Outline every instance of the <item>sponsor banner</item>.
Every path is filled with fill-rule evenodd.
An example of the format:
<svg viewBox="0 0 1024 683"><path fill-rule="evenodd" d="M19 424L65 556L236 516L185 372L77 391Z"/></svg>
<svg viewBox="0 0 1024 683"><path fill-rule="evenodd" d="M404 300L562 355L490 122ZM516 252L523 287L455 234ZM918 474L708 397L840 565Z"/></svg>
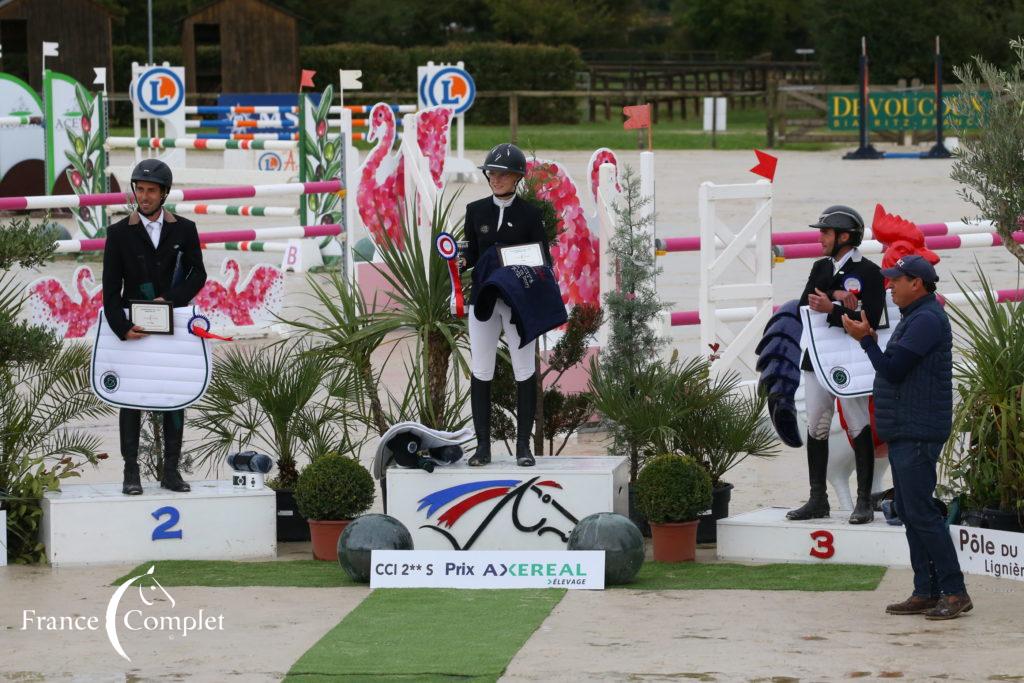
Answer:
<svg viewBox="0 0 1024 683"><path fill-rule="evenodd" d="M371 588L428 588L499 589L554 588L599 590L604 588L604 573L605 553L601 551L507 551L373 550L371 562Z"/></svg>
<svg viewBox="0 0 1024 683"><path fill-rule="evenodd" d="M870 130L932 130L936 127L935 94L929 90L910 92L877 92L869 94L867 123ZM984 91L979 99L974 100L968 108L960 101L957 93L943 94L944 125L948 127L975 129L980 126L984 109L990 94ZM828 129L833 130L857 130L859 126L860 106L860 95L855 92L828 93Z"/></svg>
<svg viewBox="0 0 1024 683"><path fill-rule="evenodd" d="M1024 581L1024 534L1016 532L1003 531L974 527L951 525L950 531L957 553L961 569L965 573Z"/></svg>

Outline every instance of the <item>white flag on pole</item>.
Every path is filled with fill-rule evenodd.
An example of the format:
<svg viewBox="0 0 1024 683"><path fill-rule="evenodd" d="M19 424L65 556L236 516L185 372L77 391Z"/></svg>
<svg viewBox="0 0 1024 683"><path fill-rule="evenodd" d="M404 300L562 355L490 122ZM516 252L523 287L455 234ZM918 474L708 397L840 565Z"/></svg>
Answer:
<svg viewBox="0 0 1024 683"><path fill-rule="evenodd" d="M59 56L58 51L59 43L55 42L45 42L45 40L42 44L42 57L55 57Z"/></svg>
<svg viewBox="0 0 1024 683"><path fill-rule="evenodd" d="M93 84L105 86L106 84L106 67L94 67L95 77Z"/></svg>

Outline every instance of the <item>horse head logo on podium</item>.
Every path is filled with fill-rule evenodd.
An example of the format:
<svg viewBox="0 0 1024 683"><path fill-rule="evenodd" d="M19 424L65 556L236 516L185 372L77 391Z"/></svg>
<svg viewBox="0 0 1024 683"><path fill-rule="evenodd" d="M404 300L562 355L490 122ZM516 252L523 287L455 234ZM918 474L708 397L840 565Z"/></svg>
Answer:
<svg viewBox="0 0 1024 683"><path fill-rule="evenodd" d="M437 519L437 524L422 524L420 529L431 529L445 537L457 551L470 549L479 537L493 524L510 531L541 536L552 533L566 543L569 533L579 520L554 497L564 487L555 480L534 477L525 481L514 479L499 479L470 482L440 489L420 499L418 511L426 509L425 515L428 520L439 510L450 505ZM458 531L464 532L465 541L461 544L456 536L444 528L451 529L465 514L490 501L496 501L481 519L462 525ZM523 517L529 513L532 523L524 522ZM502 514L510 506L509 515Z"/></svg>

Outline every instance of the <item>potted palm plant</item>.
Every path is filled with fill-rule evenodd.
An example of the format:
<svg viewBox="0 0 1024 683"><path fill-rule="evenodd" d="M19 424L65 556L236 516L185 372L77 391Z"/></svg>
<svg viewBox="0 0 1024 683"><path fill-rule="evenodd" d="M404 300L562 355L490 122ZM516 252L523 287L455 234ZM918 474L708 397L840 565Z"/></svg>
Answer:
<svg viewBox="0 0 1024 683"><path fill-rule="evenodd" d="M340 535L351 519L366 511L373 503L375 490L372 476L357 459L336 453L330 453L315 460L299 474L294 493L300 512L307 519L315 560L337 560L337 546Z"/></svg>
<svg viewBox="0 0 1024 683"><path fill-rule="evenodd" d="M346 366L305 342L288 342L268 346L232 347L215 359L211 384L188 422L205 436L191 454L197 467L205 465L212 470L230 452L252 448L271 454L275 459L278 473L268 483L277 493L277 536L279 541L309 541L308 527L298 510L292 491L298 479L299 462L312 461L330 452L356 452L358 445L352 412L354 382Z"/></svg>
<svg viewBox="0 0 1024 683"><path fill-rule="evenodd" d="M692 457L666 454L651 459L639 474L636 483L637 505L651 525L655 562L676 562L693 561L695 557L698 516L711 505L711 477Z"/></svg>
<svg viewBox="0 0 1024 683"><path fill-rule="evenodd" d="M954 365L954 379L957 386L952 429L954 437L947 444L942 460L943 472L948 481L948 493L959 498L966 524L1013 531L1024 531L1024 307L1018 302L1000 303L987 278L979 269L982 291L973 292L961 285L967 301L962 306L947 304L947 311L955 324L958 358Z"/></svg>
<svg viewBox="0 0 1024 683"><path fill-rule="evenodd" d="M732 485L724 480L726 473L749 456L770 457L778 455L776 434L763 418L764 399L741 388L737 373L720 373L712 375L709 362L701 357L682 361L674 357L665 362L659 361L615 371L608 369L603 362L591 364L591 390L596 408L612 423L613 431L629 456L633 481L646 461L655 454L671 453L692 456L710 475L713 488L713 501L709 512L701 516L698 543L716 542L716 520L727 517Z"/></svg>

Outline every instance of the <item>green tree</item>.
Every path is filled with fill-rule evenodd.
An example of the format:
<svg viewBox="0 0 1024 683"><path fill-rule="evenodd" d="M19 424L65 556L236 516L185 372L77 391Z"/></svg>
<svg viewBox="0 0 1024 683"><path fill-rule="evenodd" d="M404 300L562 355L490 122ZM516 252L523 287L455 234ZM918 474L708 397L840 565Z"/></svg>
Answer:
<svg viewBox="0 0 1024 683"><path fill-rule="evenodd" d="M717 51L722 59L744 59L768 52L776 59L786 60L794 58L794 48L808 47L810 41L808 11L811 0L732 0L726 3L715 0L673 0L672 9L676 40L688 49Z"/></svg>
<svg viewBox="0 0 1024 683"><path fill-rule="evenodd" d="M19 321L24 297L15 269L41 265L52 258L56 230L32 226L27 218L0 226L0 391L0 500L8 514L8 557L15 562L36 562L44 559L44 546L37 540L41 514L40 502L44 492L58 490L62 479L78 476L81 468L107 456L98 452L99 438L68 427L74 420L91 420L110 413L112 409L98 400L91 390L88 376L89 348L80 345L66 346L47 330Z"/></svg>
<svg viewBox="0 0 1024 683"><path fill-rule="evenodd" d="M964 85L957 99L960 110L969 111L981 100L981 91L988 91L990 98L982 111L983 122L977 131L960 131L962 138L951 173L952 179L962 184L960 195L979 209L982 217L992 221L1007 250L1024 265L1024 248L1013 239L1013 233L1020 228L1020 218L1024 213L1024 115L1024 40L1020 38L1009 42L1016 59L1008 69L1003 70L980 57L954 70Z"/></svg>
<svg viewBox="0 0 1024 683"><path fill-rule="evenodd" d="M557 2L547 0L484 0L490 10L495 34L500 39L516 42L533 42L551 45L570 44L579 47L606 47L612 45L624 45L630 27L634 21L640 4L635 0L563 0Z"/></svg>

